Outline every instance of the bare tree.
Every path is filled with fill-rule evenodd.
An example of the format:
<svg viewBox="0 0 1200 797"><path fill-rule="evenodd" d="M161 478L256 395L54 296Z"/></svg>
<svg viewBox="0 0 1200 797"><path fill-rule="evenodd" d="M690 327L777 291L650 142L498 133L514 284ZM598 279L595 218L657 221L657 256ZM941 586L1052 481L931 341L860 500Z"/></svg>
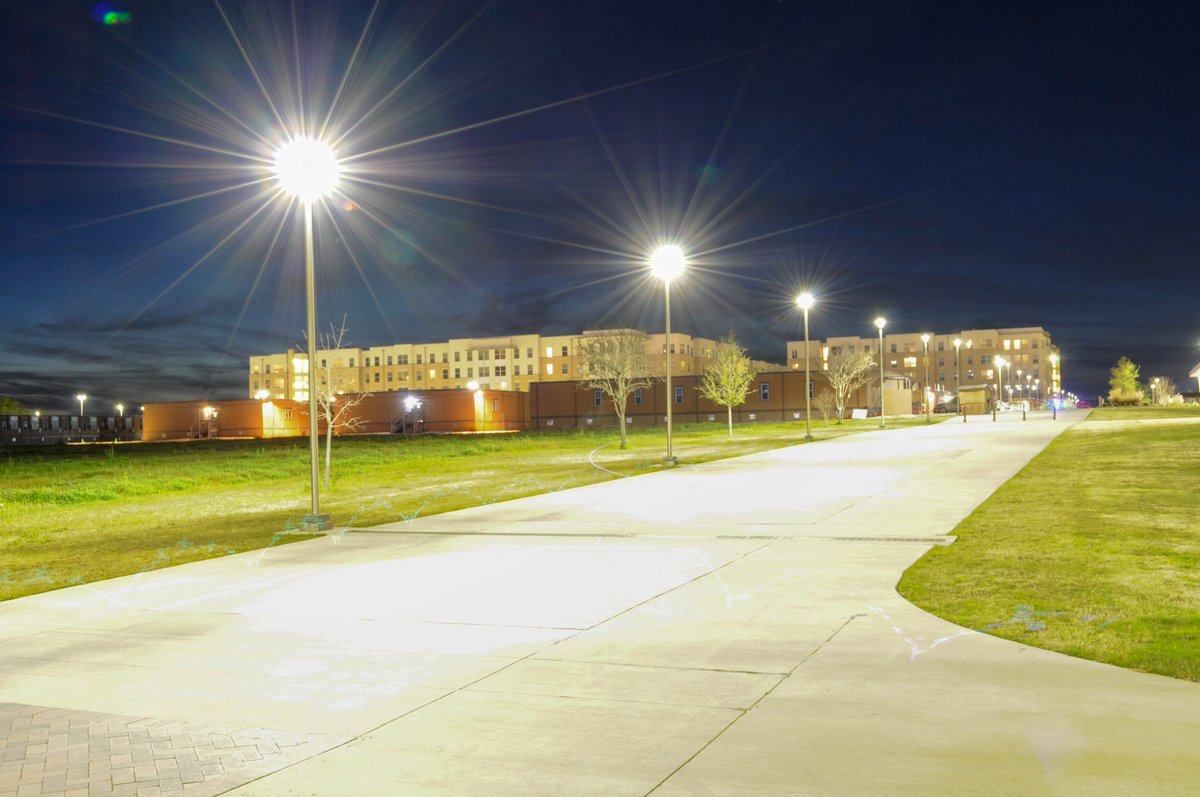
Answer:
<svg viewBox="0 0 1200 797"><path fill-rule="evenodd" d="M845 409L851 395L865 382L872 371L875 361L869 352L841 351L829 356L826 376L833 390L838 424L845 415Z"/></svg>
<svg viewBox="0 0 1200 797"><path fill-rule="evenodd" d="M626 410L629 397L638 389L648 389L651 384L651 374L647 351L648 338L645 332L629 329L601 331L581 339L578 345L579 358L584 365L585 377L578 382L587 389L599 390L610 399L619 421L621 450L627 448Z"/></svg>
<svg viewBox="0 0 1200 797"><path fill-rule="evenodd" d="M316 387L318 421L325 421L326 429L324 474L324 489L329 489L331 476L331 453L334 430L354 431L362 426L362 420L352 411L371 393L357 390L349 390L344 377L336 370L333 354L345 345L348 332L344 316L341 325L337 327L331 324L328 333L320 336L318 342L318 363L309 365Z"/></svg>
<svg viewBox="0 0 1200 797"><path fill-rule="evenodd" d="M744 404L755 376L755 371L745 349L739 345L733 332L731 331L717 343L713 361L707 366L698 388L701 395L719 405L727 408L729 435L733 437L732 408Z"/></svg>
<svg viewBox="0 0 1200 797"><path fill-rule="evenodd" d="M834 414L837 406L834 394L829 390L823 390L815 396L813 403L822 416L823 423L827 425L830 415Z"/></svg>
<svg viewBox="0 0 1200 797"><path fill-rule="evenodd" d="M1162 376L1152 377L1151 381L1154 403L1160 405L1166 405L1171 403L1172 399L1178 391L1177 385L1170 377Z"/></svg>

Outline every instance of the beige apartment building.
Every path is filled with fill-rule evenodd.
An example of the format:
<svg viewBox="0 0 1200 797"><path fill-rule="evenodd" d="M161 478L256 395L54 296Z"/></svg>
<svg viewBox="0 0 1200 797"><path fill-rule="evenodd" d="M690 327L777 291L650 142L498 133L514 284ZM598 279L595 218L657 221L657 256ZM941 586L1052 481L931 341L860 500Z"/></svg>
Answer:
<svg viewBox="0 0 1200 797"><path fill-rule="evenodd" d="M1047 398L1061 393L1061 355L1042 326L1014 328L975 329L949 333L889 333L884 328L883 353L885 368L909 378L915 389L930 388L939 396L952 395L957 381L959 385L995 386L999 375L1005 399ZM879 336L863 337L846 336L810 341L810 368L824 369L830 356L841 351L866 351L878 360ZM792 370L804 368L804 340L788 341L788 365ZM996 363L997 355L1007 363L1000 376ZM927 334L929 338L927 348L923 336Z"/></svg>
<svg viewBox="0 0 1200 797"><path fill-rule="evenodd" d="M579 380L583 375L584 364L576 360L581 340L605 332L586 330L576 335L548 336L532 334L478 338L463 338L434 343L409 343L363 348L347 348L318 352L318 359L340 391L351 392L460 389L475 381L481 389L528 391L531 383ZM291 349L282 353L249 357L248 396L261 398L308 400L308 368L306 352ZM671 336L672 372L679 375L700 374L715 354L716 341L675 332ZM663 370L667 349L665 334L647 335L647 348L652 368ZM758 370L785 370L784 366L755 362Z"/></svg>

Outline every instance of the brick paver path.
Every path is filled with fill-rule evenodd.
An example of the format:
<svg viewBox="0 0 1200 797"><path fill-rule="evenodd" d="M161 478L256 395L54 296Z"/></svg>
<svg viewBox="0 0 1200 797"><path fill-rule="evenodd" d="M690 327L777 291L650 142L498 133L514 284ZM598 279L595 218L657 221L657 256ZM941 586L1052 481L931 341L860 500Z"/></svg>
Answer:
<svg viewBox="0 0 1200 797"><path fill-rule="evenodd" d="M201 797L218 794L343 743L348 738L257 729L225 727L181 721L110 714L0 702L0 797L122 795L157 797L162 794Z"/></svg>

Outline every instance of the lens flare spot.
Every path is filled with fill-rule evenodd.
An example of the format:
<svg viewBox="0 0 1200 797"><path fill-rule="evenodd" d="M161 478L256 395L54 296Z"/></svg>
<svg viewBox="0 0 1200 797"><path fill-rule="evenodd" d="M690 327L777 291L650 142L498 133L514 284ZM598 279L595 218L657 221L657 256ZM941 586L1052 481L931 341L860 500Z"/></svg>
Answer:
<svg viewBox="0 0 1200 797"><path fill-rule="evenodd" d="M132 22L132 13L110 2L105 2L97 5L93 10L93 19L98 22L106 26L111 26L126 25Z"/></svg>

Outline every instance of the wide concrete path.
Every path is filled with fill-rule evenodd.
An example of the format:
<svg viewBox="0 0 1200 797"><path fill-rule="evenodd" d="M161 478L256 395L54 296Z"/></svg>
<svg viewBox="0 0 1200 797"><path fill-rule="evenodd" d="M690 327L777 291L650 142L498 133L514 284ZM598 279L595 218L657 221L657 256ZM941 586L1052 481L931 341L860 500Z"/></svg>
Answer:
<svg viewBox="0 0 1200 797"><path fill-rule="evenodd" d="M952 625L917 610L893 591L900 573L1073 420L1069 413L1022 423L1017 417L871 433L443 515L36 596L0 605L0 794L523 795L1194 794L1200 792L1200 686L1033 650Z"/></svg>

